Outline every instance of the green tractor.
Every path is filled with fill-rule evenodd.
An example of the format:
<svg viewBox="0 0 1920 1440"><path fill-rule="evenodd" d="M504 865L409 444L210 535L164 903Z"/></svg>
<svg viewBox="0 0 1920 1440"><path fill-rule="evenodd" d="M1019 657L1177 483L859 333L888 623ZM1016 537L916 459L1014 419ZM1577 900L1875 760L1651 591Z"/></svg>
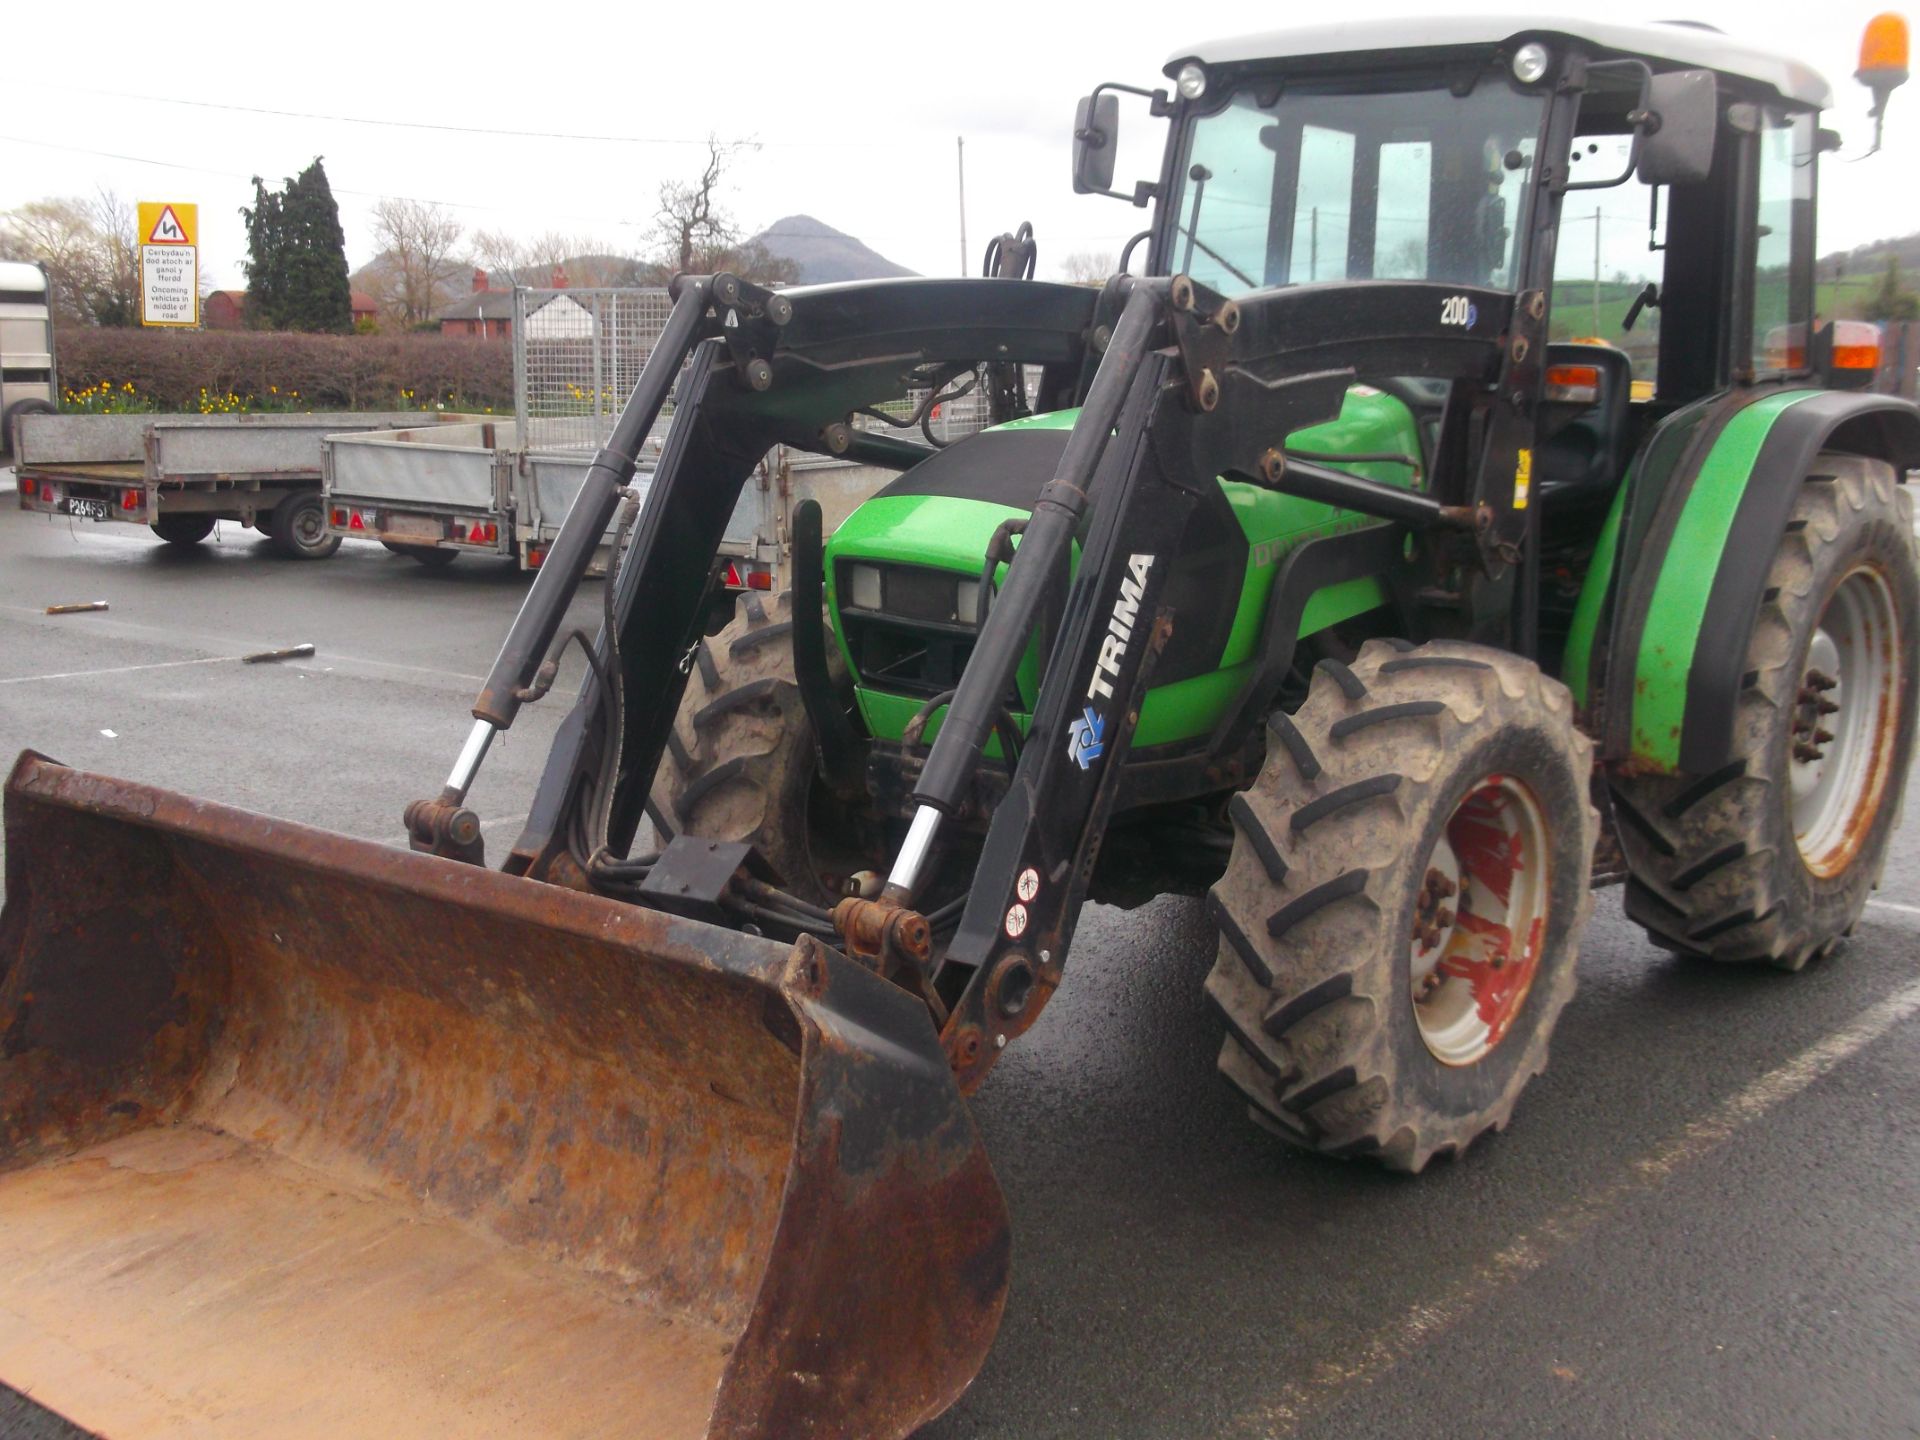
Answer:
<svg viewBox="0 0 1920 1440"><path fill-rule="evenodd" d="M407 809L411 854L21 757L6 787L7 908L0 916L0 1267L8 1275L9 1381L86 1424L219 1429L266 1396L309 1429L552 1430L728 1437L906 1434L951 1404L984 1362L1008 1289L1006 1204L964 1100L1061 985L1082 904L1205 894L1221 938L1206 991L1226 1021L1219 1066L1259 1122L1298 1147L1415 1170L1506 1123L1570 995L1593 883L1623 878L1628 911L1664 949L1794 970L1830 952L1861 916L1895 828L1914 745L1920 593L1905 473L1920 464L1920 410L1863 386L1862 352L1813 313L1814 192L1828 87L1799 62L1690 25L1525 24L1442 17L1245 37L1175 56L1167 92L1102 85L1079 107L1073 182L1153 211L1117 276L1097 290L1014 278L891 281L771 292L729 275L681 277L671 317L504 642L446 786ZM827 537L817 505L795 509L789 593L754 595L709 634L725 524L762 456L781 443L898 472ZM493 738L553 686L569 602L612 532L600 631L568 630L592 662L513 847L489 870L468 792ZM1168 123L1158 177L1115 190L1121 95ZM1904 27L1883 16L1862 62L1880 108L1905 70ZM994 423L941 448L927 420L975 387ZM645 495L628 489L642 443L671 396L674 419Z"/></svg>
<svg viewBox="0 0 1920 1440"><path fill-rule="evenodd" d="M1920 419L1910 404L1859 392L1878 357L1832 344L1812 313L1814 183L1829 88L1801 64L1690 25L1489 31L1483 22L1432 19L1420 35L1356 25L1229 40L1170 62L1177 95L1104 85L1079 107L1075 189L1112 195L1121 91L1172 122L1160 176L1118 197L1155 208L1143 273L1173 276L1153 346L1177 359L1160 385L1238 433L1214 469L1149 425L1140 470L1187 501L1121 543L1078 510L1058 583L991 666L984 759L959 788L927 784L934 744L1008 582L1009 564L1083 422L1082 391L1001 388L1003 422L915 463L849 517L824 544L824 644L785 643L821 595L747 601L730 627L703 643L651 797L662 830L752 843L798 895L880 894L886 857L922 811L939 815L940 853L895 876L951 942L929 973L951 1063L970 1087L1054 989L1081 897L1133 905L1167 890L1206 894L1222 940L1207 990L1227 1023L1219 1064L1259 1122L1296 1145L1413 1170L1505 1123L1571 991L1589 884L1626 879L1627 911L1663 949L1795 970L1830 950L1858 919L1893 830L1912 751L1917 590L1905 470L1920 463ZM1038 867L1003 841L1061 804L1098 822ZM1600 224L1625 225L1631 284L1583 281L1624 249ZM1104 568L1077 607L1060 608L1094 545ZM1092 326L1096 353L1118 325L1117 281ZM1028 778L1014 764L1029 741L1061 752ZM1256 307L1263 359L1240 359ZM1613 329L1580 338L1593 304ZM1596 194L1593 251L1577 228ZM1061 781L1100 793L1076 806Z"/></svg>

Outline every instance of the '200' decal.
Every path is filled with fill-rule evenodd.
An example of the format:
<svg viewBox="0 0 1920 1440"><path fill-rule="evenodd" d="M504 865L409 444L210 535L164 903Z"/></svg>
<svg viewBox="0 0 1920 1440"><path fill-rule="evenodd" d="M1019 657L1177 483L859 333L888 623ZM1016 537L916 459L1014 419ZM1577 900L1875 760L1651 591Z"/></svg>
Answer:
<svg viewBox="0 0 1920 1440"><path fill-rule="evenodd" d="M1468 295L1449 296L1443 300L1440 317L1440 325L1470 328L1477 322L1477 307Z"/></svg>

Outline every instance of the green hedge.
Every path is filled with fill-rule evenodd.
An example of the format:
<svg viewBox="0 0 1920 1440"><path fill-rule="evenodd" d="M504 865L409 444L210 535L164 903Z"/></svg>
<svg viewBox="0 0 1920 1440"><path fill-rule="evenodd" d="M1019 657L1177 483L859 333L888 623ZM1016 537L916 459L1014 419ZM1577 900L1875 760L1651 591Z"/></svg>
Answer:
<svg viewBox="0 0 1920 1440"><path fill-rule="evenodd" d="M218 408L313 410L451 409L511 411L512 363L509 343L426 334L333 336L248 331L183 331L69 328L56 334L57 360L62 391L71 395L104 389L128 397L132 407L196 413L209 402L239 398Z"/></svg>

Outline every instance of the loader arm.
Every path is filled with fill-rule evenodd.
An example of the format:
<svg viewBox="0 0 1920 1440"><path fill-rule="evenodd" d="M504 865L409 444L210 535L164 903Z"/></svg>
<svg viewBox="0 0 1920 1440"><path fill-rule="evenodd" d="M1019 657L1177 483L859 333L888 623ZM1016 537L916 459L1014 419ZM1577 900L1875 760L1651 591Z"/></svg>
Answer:
<svg viewBox="0 0 1920 1440"><path fill-rule="evenodd" d="M1041 367L1043 407L1072 404L1098 296L1087 288L990 278L947 281L883 281L791 291L792 315L763 357L720 339L721 320L684 328L690 339L678 352L664 345L653 351L628 405L645 405L663 381L677 377L674 420L616 584L614 604L625 706L624 740L611 809L610 848L623 855L632 843L701 632L705 596L725 523L758 459L774 444L904 468L933 452L922 446L849 428L851 414L906 395L918 371L998 361ZM557 737L523 830L505 864L512 871L546 877L566 869L568 828L595 795L609 705L590 675ZM683 288L675 310L704 308L698 284ZM766 389L754 389L747 371L756 358L768 362Z"/></svg>
<svg viewBox="0 0 1920 1440"><path fill-rule="evenodd" d="M1507 635L1528 517L1514 483L1539 381L1543 308L1502 293L1420 282L1264 290L1231 301L1186 281L1115 279L1104 292L1002 281L885 282L790 292L791 316L756 333L725 324L697 281L679 299L683 348L655 350L629 408L652 405L677 373L675 422L612 600L617 648L600 638L603 663L618 649L621 695L609 698L590 676L557 739L509 870L591 889L582 818L611 784L606 849L628 853L694 657L721 528L758 456L774 444L843 455L856 443L849 417L904 393L920 376L996 360L1043 366L1043 407L1084 404L1054 481L1043 491L913 792L919 809L890 875L884 905L911 911L930 868L942 819L962 807L1027 637L1061 582L1067 549L1079 535L1083 551L1007 802L997 810L936 986L956 1003L940 1018L946 1054L964 1090L977 1085L1010 1039L1032 1025L1058 982L1114 800L1150 667L1180 621L1161 601L1167 559L1200 496L1225 473L1326 502L1422 536L1424 566L1456 594L1454 618L1405 625ZM1414 374L1456 381L1472 440L1419 491L1381 484L1283 454L1284 437L1337 414L1348 387L1363 375ZM1376 525L1323 543L1314 566L1330 583L1378 572L1386 546ZM1251 724L1272 678L1262 668L1236 711ZM924 451L895 439L867 452L903 465ZM603 778L609 724L622 732L617 778ZM622 414L621 431L645 432L645 412ZM533 653L511 639L502 656Z"/></svg>
<svg viewBox="0 0 1920 1440"><path fill-rule="evenodd" d="M1325 584L1377 573L1410 531L1425 537L1427 565L1456 588L1465 626L1505 625L1528 516L1514 498L1515 454L1527 433L1539 371L1538 319L1498 292L1473 292L1468 325L1450 324L1457 287L1412 283L1333 288L1291 287L1226 299L1180 278L1134 283L1054 482L1043 492L915 789L918 814L888 886L902 904L910 902L943 819L963 803L999 702L1083 513L1092 521L1007 800L995 811L959 927L942 961L939 990L957 996L941 1036L963 1091L975 1089L1005 1047L1033 1024L1060 980L1079 910L1084 903L1153 662L1178 629L1180 615L1162 603L1168 559L1204 489L1226 474L1329 502L1396 527L1386 544L1377 524L1318 541L1313 572ZM1337 414L1347 389L1360 375L1417 374L1461 382L1479 439L1462 465L1413 492L1286 457L1285 436ZM1235 712L1259 723L1271 694L1272 663L1257 667ZM1267 645L1290 649L1296 615L1274 612ZM1215 754L1195 753L1193 794Z"/></svg>

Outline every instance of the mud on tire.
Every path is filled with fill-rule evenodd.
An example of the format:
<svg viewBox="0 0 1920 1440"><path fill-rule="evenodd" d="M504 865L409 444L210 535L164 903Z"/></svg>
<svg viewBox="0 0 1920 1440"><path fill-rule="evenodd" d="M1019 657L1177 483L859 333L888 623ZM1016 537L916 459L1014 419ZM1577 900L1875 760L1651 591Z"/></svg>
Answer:
<svg viewBox="0 0 1920 1440"><path fill-rule="evenodd" d="M740 596L733 621L697 644L686 688L652 791L649 807L670 832L754 843L790 889L813 900L827 897L811 844L816 760L814 733L795 678L790 592L764 596L748 591ZM837 649L829 642L829 667L838 665Z"/></svg>
<svg viewBox="0 0 1920 1440"><path fill-rule="evenodd" d="M1734 761L1708 776L1617 778L1612 783L1616 824L1631 874L1625 896L1626 912L1663 948L1681 954L1797 970L1831 950L1857 920L1875 884L1897 819L1913 748L1916 702L1915 632L1920 615L1910 497L1885 462L1850 455L1823 452L1804 483L1770 568L1748 655L1734 722ZM1898 664L1895 712L1876 729L1877 742L1887 746L1880 786L1834 865L1810 866L1796 838L1793 800L1794 750L1811 724L1830 725L1819 691L1806 691L1814 632L1838 586L1863 566L1882 577L1896 630L1889 647Z"/></svg>
<svg viewBox="0 0 1920 1440"><path fill-rule="evenodd" d="M1416 648L1375 640L1349 666L1323 660L1300 710L1272 720L1267 761L1254 785L1229 803L1235 838L1230 863L1209 897L1222 942L1206 990L1228 1022L1218 1066L1248 1101L1253 1118L1296 1146L1334 1155L1371 1155L1394 1169L1418 1171L1436 1154L1459 1152L1485 1131L1506 1125L1519 1090L1544 1068L1552 1026L1573 991L1576 948L1590 908L1588 881L1598 820L1587 798L1592 746L1575 727L1567 690L1520 657L1463 643L1437 642ZM1432 858L1454 812L1492 776L1519 782L1537 803L1546 869L1541 936L1522 956L1536 967L1483 1055L1469 1063L1444 1064L1426 1039L1414 1005L1414 928Z"/></svg>

